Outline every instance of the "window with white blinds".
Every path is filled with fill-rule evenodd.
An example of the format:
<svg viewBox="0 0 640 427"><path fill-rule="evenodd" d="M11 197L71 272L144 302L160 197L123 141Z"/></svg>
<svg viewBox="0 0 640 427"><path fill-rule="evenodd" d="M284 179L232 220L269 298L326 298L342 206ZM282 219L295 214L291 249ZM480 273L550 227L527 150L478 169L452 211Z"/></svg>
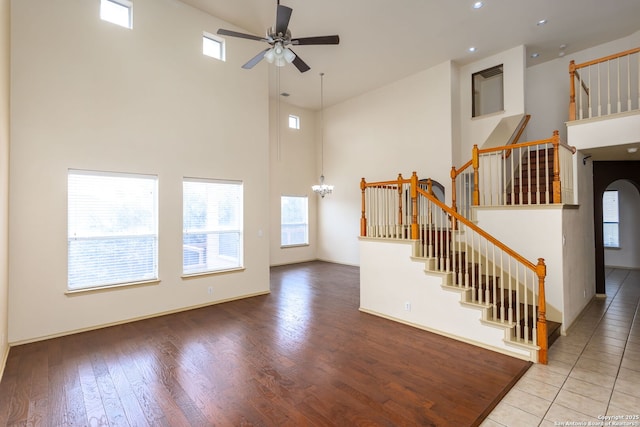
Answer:
<svg viewBox="0 0 640 427"><path fill-rule="evenodd" d="M149 281L158 279L158 221L157 176L69 170L68 175L68 290L75 290Z"/></svg>
<svg viewBox="0 0 640 427"><path fill-rule="evenodd" d="M243 264L243 183L236 181L226 181L188 178L184 178L183 183L183 275L200 274L242 268Z"/></svg>

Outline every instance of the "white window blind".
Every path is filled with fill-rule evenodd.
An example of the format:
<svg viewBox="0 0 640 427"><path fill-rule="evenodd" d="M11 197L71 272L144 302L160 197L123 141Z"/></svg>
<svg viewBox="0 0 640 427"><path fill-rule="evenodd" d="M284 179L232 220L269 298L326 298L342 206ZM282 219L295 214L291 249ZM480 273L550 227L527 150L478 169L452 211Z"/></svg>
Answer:
<svg viewBox="0 0 640 427"><path fill-rule="evenodd" d="M185 178L183 182L183 275L197 274L241 268L243 263L243 183L236 181L225 181Z"/></svg>
<svg viewBox="0 0 640 427"><path fill-rule="evenodd" d="M153 176L70 170L68 174L68 286L69 290L83 289L153 280L158 279L158 268L157 264L158 240L157 177Z"/></svg>
<svg viewBox="0 0 640 427"><path fill-rule="evenodd" d="M617 248L620 246L619 241L619 215L618 192L617 190L604 191L603 198L603 236L604 246Z"/></svg>
<svg viewBox="0 0 640 427"><path fill-rule="evenodd" d="M305 245L309 243L308 232L308 196L281 196L281 246L286 246Z"/></svg>

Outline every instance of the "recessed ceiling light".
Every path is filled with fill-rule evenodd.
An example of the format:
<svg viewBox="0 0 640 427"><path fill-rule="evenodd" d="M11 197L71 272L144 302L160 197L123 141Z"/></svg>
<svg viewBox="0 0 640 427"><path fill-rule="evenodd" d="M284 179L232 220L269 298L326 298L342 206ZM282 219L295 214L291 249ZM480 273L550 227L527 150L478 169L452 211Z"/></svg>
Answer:
<svg viewBox="0 0 640 427"><path fill-rule="evenodd" d="M481 1L476 1L475 3L474 1L473 7L474 9L478 9L483 7L484 5L485 4Z"/></svg>
<svg viewBox="0 0 640 427"><path fill-rule="evenodd" d="M559 54L560 57L562 57L566 54L565 53L564 51L560 51Z"/></svg>
<svg viewBox="0 0 640 427"><path fill-rule="evenodd" d="M476 50L476 48L474 47L469 47L468 50L470 52L475 52Z"/></svg>
<svg viewBox="0 0 640 427"><path fill-rule="evenodd" d="M280 95L284 97L289 97L290 95L290 94L286 92L282 92Z"/></svg>
<svg viewBox="0 0 640 427"><path fill-rule="evenodd" d="M639 150L638 149L637 147L630 147L628 148L627 149L628 153L633 154L631 153L635 153Z"/></svg>
<svg viewBox="0 0 640 427"><path fill-rule="evenodd" d="M537 24L539 26L543 25L547 23L547 20L546 19L542 19L538 21Z"/></svg>
<svg viewBox="0 0 640 427"><path fill-rule="evenodd" d="M566 49L567 45L565 44L561 44L559 47L560 50L562 50Z"/></svg>
<svg viewBox="0 0 640 427"><path fill-rule="evenodd" d="M539 57L539 53L533 53L529 56L531 56L531 58L535 58Z"/></svg>

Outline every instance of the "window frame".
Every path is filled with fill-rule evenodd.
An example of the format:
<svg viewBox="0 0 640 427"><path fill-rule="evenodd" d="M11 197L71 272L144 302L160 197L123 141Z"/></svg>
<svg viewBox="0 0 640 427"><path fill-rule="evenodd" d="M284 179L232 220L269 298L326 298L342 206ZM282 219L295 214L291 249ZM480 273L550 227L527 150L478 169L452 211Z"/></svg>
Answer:
<svg viewBox="0 0 640 427"><path fill-rule="evenodd" d="M471 78L472 88L472 118L476 118L502 112L504 111L504 64L500 64L479 71L472 74ZM482 102L483 96L488 94L493 95L499 95L500 101L500 105L493 108L488 111L484 111ZM489 90L483 85L486 83L490 83L498 78L499 75L500 79L500 93L496 94ZM499 96L490 96L489 99L497 99Z"/></svg>
<svg viewBox="0 0 640 427"><path fill-rule="evenodd" d="M202 44L203 42L202 50L202 54L205 56L216 59L222 61L226 61L226 46L225 39L210 33L203 31L202 38ZM219 44L219 50L220 54L219 56L208 54L206 51L206 45L207 41Z"/></svg>
<svg viewBox="0 0 640 427"><path fill-rule="evenodd" d="M290 114L288 117L288 126L290 129L299 130L300 128L300 117L296 115ZM292 127L292 120L294 125Z"/></svg>
<svg viewBox="0 0 640 427"><path fill-rule="evenodd" d="M244 182L239 180L231 180L187 177L183 177L182 193L182 227L183 231L182 236L183 259L182 264L182 277L187 278L197 276L216 274L239 270L244 270ZM240 199L237 205L235 215L238 221L237 228L226 226L220 226L217 228L196 228L187 226L186 222L188 205L186 188L187 183L197 183L218 185L223 184L229 184L239 187L239 195ZM206 240L210 234L231 234L236 232L238 236L237 241L238 246L237 261L236 265L222 266L218 268L210 268L207 258L207 247L198 248L193 245L186 245L187 236L196 236L207 235ZM192 251L199 253L202 258L198 265L206 264L207 268L200 267L186 268L185 259L185 250L188 246L193 246ZM208 245L211 243L207 242L200 242L198 243ZM217 258L223 258L219 253ZM207 209L212 208L207 204Z"/></svg>
<svg viewBox="0 0 640 427"><path fill-rule="evenodd" d="M73 169L68 169L67 178L67 293L83 292L116 287L120 287L159 282L159 267L158 263L159 251L159 215L158 192L158 175ZM82 187L77 188L78 193L72 192L76 190L71 185L72 176L87 176L93 178L98 178L102 177L122 179L127 178L134 178L152 182L152 188L151 205L144 208L151 210L152 216L150 224L150 232L141 232L140 227L127 229L125 233L113 230L103 230L99 233L91 233L87 231L86 224L81 224L82 214L81 205L78 210L71 198L82 197ZM79 265L85 265L94 260L83 258L83 262L72 265L74 256L72 255L74 243L92 241L113 242L119 239L134 239L132 238L152 239L152 256L143 260L147 262L151 262L153 267L150 274L143 274L139 277L123 280L96 282L96 276L89 278L94 280L92 284L78 285L72 285L72 277ZM111 191L117 189L117 182L114 181ZM128 254L140 254L138 248ZM124 197L117 197L117 201L124 202ZM144 198L136 197L136 203ZM108 259L107 255L99 259ZM126 187L131 189L131 184Z"/></svg>
<svg viewBox="0 0 640 427"><path fill-rule="evenodd" d="M129 29L133 29L133 2L129 0L100 0L100 19L107 22ZM128 13L127 21L126 25L122 25L124 24L115 20L107 19L107 17L103 16L103 5L108 3L126 8Z"/></svg>
<svg viewBox="0 0 640 427"><path fill-rule="evenodd" d="M603 229L603 245L605 249L620 249L620 234L619 201L619 190L605 190L602 197L603 209L602 207L603 215L602 223ZM612 244L607 244L607 237L608 233L604 230L607 225L611 226L615 225L615 231L611 234L615 235L615 242ZM608 210L605 205L607 202L608 195L615 193L615 209L611 206Z"/></svg>
<svg viewBox="0 0 640 427"><path fill-rule="evenodd" d="M287 248L305 246L310 246L310 240L309 233L310 235L309 212L309 199L308 195L281 195L280 212L280 244L281 248ZM286 199L303 199L306 201L305 206L306 208L305 213L306 221L299 223L284 223L283 218L283 204ZM283 235L285 226L289 226L292 225L297 226L304 225L305 228L304 233L305 237L304 242L284 243Z"/></svg>

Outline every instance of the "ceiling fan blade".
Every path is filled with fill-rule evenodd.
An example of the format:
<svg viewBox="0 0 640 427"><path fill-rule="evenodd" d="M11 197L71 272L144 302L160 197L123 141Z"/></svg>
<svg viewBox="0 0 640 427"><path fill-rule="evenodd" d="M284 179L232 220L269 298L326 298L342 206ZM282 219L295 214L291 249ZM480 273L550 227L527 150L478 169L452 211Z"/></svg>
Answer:
<svg viewBox="0 0 640 427"><path fill-rule="evenodd" d="M270 48L267 48L259 53L241 67L244 69L251 69L263 59L266 53L266 52L270 50Z"/></svg>
<svg viewBox="0 0 640 427"><path fill-rule="evenodd" d="M294 50L288 49L295 54L295 58L292 62L301 73L303 73L311 69L310 68L295 52L292 51Z"/></svg>
<svg viewBox="0 0 640 427"><path fill-rule="evenodd" d="M224 29L218 29L217 34L221 35L225 35L235 37L242 38L259 41L264 41L268 42L269 41L265 38L252 35Z"/></svg>
<svg viewBox="0 0 640 427"><path fill-rule="evenodd" d="M326 45L339 44L339 35L332 35L331 36L327 36L307 37L291 39L291 44L296 45Z"/></svg>
<svg viewBox="0 0 640 427"><path fill-rule="evenodd" d="M292 13L292 9L288 7L278 4L277 9L276 21L276 25L275 29L276 35L279 34L285 35L287 30L290 19Z"/></svg>

